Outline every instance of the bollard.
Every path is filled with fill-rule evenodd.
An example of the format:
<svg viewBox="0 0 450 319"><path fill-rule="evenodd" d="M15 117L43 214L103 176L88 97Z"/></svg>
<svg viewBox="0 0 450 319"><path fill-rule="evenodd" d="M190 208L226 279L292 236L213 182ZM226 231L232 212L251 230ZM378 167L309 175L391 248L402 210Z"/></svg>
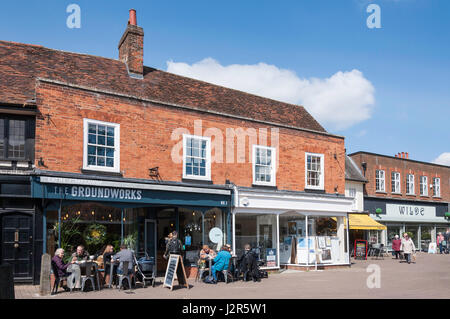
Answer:
<svg viewBox="0 0 450 319"><path fill-rule="evenodd" d="M41 296L49 295L51 290L50 277L51 260L51 256L48 254L43 254L41 260L41 265L40 284L40 288L39 292Z"/></svg>
<svg viewBox="0 0 450 319"><path fill-rule="evenodd" d="M14 286L13 269L12 265L8 264L1 264L0 267L0 300L7 299L15 299Z"/></svg>

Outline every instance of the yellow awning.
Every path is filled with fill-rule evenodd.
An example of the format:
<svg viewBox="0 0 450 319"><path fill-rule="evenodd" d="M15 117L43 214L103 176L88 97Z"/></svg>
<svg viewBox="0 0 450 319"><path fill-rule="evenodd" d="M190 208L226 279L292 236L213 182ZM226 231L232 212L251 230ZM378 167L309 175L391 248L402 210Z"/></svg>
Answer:
<svg viewBox="0 0 450 319"><path fill-rule="evenodd" d="M386 226L379 223L366 214L349 214L349 225L350 229L369 230L386 230L387 228Z"/></svg>

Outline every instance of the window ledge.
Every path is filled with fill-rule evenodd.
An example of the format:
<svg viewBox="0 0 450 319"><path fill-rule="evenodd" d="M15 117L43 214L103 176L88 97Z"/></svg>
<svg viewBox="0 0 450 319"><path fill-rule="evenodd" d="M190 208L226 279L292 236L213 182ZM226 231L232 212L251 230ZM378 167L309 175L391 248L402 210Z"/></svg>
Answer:
<svg viewBox="0 0 450 319"><path fill-rule="evenodd" d="M395 195L404 195L401 193L397 192L393 192L390 194Z"/></svg>
<svg viewBox="0 0 450 319"><path fill-rule="evenodd" d="M415 198L416 194L408 193L407 193L406 196L414 196Z"/></svg>
<svg viewBox="0 0 450 319"><path fill-rule="evenodd" d="M259 184L257 184L253 183L252 186L254 188L260 188L277 190L278 189L276 185Z"/></svg>
<svg viewBox="0 0 450 319"><path fill-rule="evenodd" d="M438 199L442 199L442 197L440 196L432 196L432 198Z"/></svg>
<svg viewBox="0 0 450 319"><path fill-rule="evenodd" d="M387 194L387 192L383 191L376 191L376 193L383 194Z"/></svg>
<svg viewBox="0 0 450 319"><path fill-rule="evenodd" d="M211 185L213 184L212 180L203 179L187 178L182 178L182 182L191 183L204 184Z"/></svg>

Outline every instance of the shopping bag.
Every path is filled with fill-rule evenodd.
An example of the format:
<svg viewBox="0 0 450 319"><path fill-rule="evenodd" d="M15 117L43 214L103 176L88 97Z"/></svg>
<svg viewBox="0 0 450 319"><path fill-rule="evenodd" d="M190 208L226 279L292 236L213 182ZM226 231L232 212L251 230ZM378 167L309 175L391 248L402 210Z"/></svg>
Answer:
<svg viewBox="0 0 450 319"><path fill-rule="evenodd" d="M412 261L415 262L416 262L416 256L415 252L412 256Z"/></svg>

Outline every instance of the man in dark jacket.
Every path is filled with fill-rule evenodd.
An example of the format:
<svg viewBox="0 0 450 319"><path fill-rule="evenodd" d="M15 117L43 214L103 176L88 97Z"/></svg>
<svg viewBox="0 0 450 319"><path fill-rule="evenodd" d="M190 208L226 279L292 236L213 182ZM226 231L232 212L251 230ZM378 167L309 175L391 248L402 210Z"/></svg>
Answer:
<svg viewBox="0 0 450 319"><path fill-rule="evenodd" d="M255 253L251 250L251 246L247 243L244 248L244 250L243 254L239 257L238 262L240 266L240 271L243 273L245 282L247 280L246 275L250 274L254 282L255 281L260 281L257 264L257 257Z"/></svg>

